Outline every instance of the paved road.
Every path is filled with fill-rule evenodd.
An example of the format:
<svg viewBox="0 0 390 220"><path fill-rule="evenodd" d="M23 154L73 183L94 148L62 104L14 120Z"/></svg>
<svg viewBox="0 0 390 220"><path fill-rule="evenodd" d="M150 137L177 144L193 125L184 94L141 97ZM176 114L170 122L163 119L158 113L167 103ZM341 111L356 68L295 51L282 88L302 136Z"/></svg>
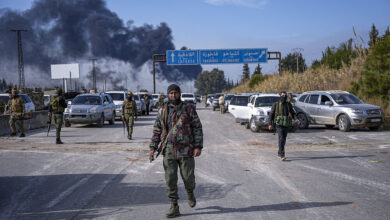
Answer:
<svg viewBox="0 0 390 220"><path fill-rule="evenodd" d="M347 133L318 127L289 134L287 142L287 161L283 162L276 159L276 136L269 132L255 133L234 122L230 114L222 114L199 107L198 112L202 121L204 130L204 150L196 162L197 194L198 204L194 209L189 208L186 202L185 190L180 179L180 208L182 215L179 219L390 219L390 138L390 132L371 132L363 130L357 130ZM26 138L0 138L0 219L163 219L169 205L165 193L165 184L161 158L150 164L147 159L148 145L156 112L149 116L141 117L135 124L134 140L129 141L124 137L120 120L114 125L106 124L103 128L81 125L64 128L62 137L65 145L55 145L55 134L53 129L48 139L44 129L28 133Z"/></svg>

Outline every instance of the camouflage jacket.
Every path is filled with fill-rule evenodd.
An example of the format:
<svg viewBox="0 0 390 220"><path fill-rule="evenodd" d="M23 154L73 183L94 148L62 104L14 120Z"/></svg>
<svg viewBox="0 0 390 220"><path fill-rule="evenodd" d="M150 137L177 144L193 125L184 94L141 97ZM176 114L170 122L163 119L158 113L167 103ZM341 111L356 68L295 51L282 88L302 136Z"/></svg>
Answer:
<svg viewBox="0 0 390 220"><path fill-rule="evenodd" d="M17 96L14 97L10 99L9 103L10 115L24 116L25 112L25 106L24 102L21 97L17 95Z"/></svg>
<svg viewBox="0 0 390 220"><path fill-rule="evenodd" d="M195 148L203 149L203 136L202 125L195 109L194 106L185 104L184 102L181 102L174 111L172 115L172 126L178 120L179 120L176 125L173 129L172 134L172 139L173 151L174 155L180 154L180 156L187 156L192 157ZM157 150L159 143L164 141L168 133L168 103L164 103L163 107L159 109L158 114L156 120L154 124L153 135L150 147L151 150Z"/></svg>
<svg viewBox="0 0 390 220"><path fill-rule="evenodd" d="M129 101L127 98L123 103L122 108L122 115L127 115L136 116L137 114L137 106L135 101L133 100Z"/></svg>

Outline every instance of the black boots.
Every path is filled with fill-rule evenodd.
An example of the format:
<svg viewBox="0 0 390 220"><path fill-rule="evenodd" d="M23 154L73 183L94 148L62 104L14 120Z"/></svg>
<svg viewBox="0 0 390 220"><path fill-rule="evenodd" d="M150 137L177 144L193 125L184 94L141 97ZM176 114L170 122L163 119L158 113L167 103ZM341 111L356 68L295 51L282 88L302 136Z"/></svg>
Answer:
<svg viewBox="0 0 390 220"><path fill-rule="evenodd" d="M63 144L63 143L60 138L57 138L56 140L56 144Z"/></svg>
<svg viewBox="0 0 390 220"><path fill-rule="evenodd" d="M179 207L177 203L171 203L171 206L167 214L166 215L167 218L174 218L178 216L180 216L180 214Z"/></svg>
<svg viewBox="0 0 390 220"><path fill-rule="evenodd" d="M191 208L195 207L196 205L196 199L193 192L187 192L188 203Z"/></svg>

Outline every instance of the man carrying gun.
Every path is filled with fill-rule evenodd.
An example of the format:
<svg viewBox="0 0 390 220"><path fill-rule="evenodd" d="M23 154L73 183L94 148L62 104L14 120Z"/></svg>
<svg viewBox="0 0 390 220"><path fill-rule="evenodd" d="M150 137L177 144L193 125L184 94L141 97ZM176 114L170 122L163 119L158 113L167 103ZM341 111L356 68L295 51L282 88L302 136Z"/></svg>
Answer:
<svg viewBox="0 0 390 220"><path fill-rule="evenodd" d="M51 120L52 114L56 128L56 144L63 144L63 143L60 138L61 126L62 128L63 120L63 113L65 109L67 106L66 102L63 96L62 89L58 87L57 91L57 95L50 100L49 110L48 115L50 123L51 123Z"/></svg>
<svg viewBox="0 0 390 220"><path fill-rule="evenodd" d="M12 89L12 90L9 102L9 106L10 122L9 120L10 127L12 132L10 136L16 136L17 134L16 128L15 124L17 124L19 129L20 135L20 137L25 137L23 119L25 115L25 107L24 102L20 96L19 97L18 92L16 88Z"/></svg>
<svg viewBox="0 0 390 220"><path fill-rule="evenodd" d="M132 138L133 127L134 123L134 118L136 121L137 117L137 107L136 103L133 99L132 96L133 96L132 92L128 92L128 94L127 99L123 102L122 109L122 121L124 121L127 129L128 135L128 139L131 140Z"/></svg>
<svg viewBox="0 0 390 220"><path fill-rule="evenodd" d="M177 185L178 177L177 173L179 167L181 176L183 180L186 191L187 191L188 203L190 207L195 207L196 201L194 194L195 184L195 162L194 157L200 156L203 145L203 136L202 125L196 111L195 106L187 104L181 101L180 96L181 91L179 86L173 84L168 87L168 102L163 105L159 110L154 126L152 140L150 145L149 160L153 161L155 151L164 154L163 163L167 188L167 195L171 203L171 207L165 217L172 218L180 215L178 203L178 189Z"/></svg>
<svg viewBox="0 0 390 220"><path fill-rule="evenodd" d="M278 154L278 158L283 161L286 160L285 153L285 147L288 130L292 125L293 118L299 124L299 120L296 119L295 112L290 102L287 101L287 94L284 90L280 94L280 101L273 104L269 117L269 130L276 129L278 136L278 143L279 149Z"/></svg>

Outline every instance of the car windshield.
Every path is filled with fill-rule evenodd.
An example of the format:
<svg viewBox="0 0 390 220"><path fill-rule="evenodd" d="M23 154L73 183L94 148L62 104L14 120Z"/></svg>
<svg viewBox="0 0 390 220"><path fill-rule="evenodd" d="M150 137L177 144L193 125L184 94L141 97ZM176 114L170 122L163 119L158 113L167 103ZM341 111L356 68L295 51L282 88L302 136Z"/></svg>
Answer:
<svg viewBox="0 0 390 220"><path fill-rule="evenodd" d="M108 93L112 98L113 100L118 101L123 101L124 99L124 93Z"/></svg>
<svg viewBox="0 0 390 220"><path fill-rule="evenodd" d="M337 104L343 105L346 104L361 104L363 103L360 99L355 96L351 94L331 94L331 96Z"/></svg>
<svg viewBox="0 0 390 220"><path fill-rule="evenodd" d="M8 95L6 96L0 96L0 98L3 102L7 104L9 100L9 96Z"/></svg>
<svg viewBox="0 0 390 220"><path fill-rule="evenodd" d="M231 100L232 97L234 97L234 95L226 95L225 98L226 101Z"/></svg>
<svg viewBox="0 0 390 220"><path fill-rule="evenodd" d="M50 96L44 96L44 100L45 102L50 101Z"/></svg>
<svg viewBox="0 0 390 220"><path fill-rule="evenodd" d="M139 96L137 95L133 95L133 99L136 101L139 101Z"/></svg>
<svg viewBox="0 0 390 220"><path fill-rule="evenodd" d="M184 98L192 98L195 96L192 94L182 94L181 96Z"/></svg>
<svg viewBox="0 0 390 220"><path fill-rule="evenodd" d="M157 99L158 97L158 95L152 95L153 99Z"/></svg>
<svg viewBox="0 0 390 220"><path fill-rule="evenodd" d="M274 103L279 101L280 99L280 97L276 96L272 96L268 97L259 97L257 98L255 103L255 107L259 107L272 106Z"/></svg>
<svg viewBox="0 0 390 220"><path fill-rule="evenodd" d="M247 106L247 105L249 101L249 97L247 96L237 96L236 98L235 105L242 106Z"/></svg>
<svg viewBox="0 0 390 220"><path fill-rule="evenodd" d="M101 98L98 96L78 96L74 98L72 102L72 105L101 105Z"/></svg>

